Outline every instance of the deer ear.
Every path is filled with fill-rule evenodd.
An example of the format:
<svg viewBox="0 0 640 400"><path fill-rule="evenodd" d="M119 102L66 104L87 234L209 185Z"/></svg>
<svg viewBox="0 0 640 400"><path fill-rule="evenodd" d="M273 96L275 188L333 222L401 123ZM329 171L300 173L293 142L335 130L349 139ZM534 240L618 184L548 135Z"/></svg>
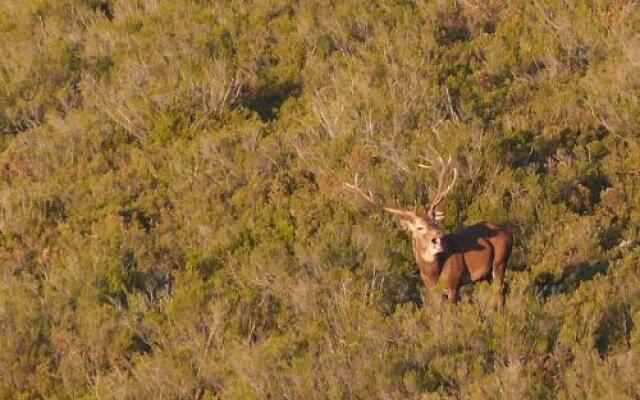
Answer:
<svg viewBox="0 0 640 400"><path fill-rule="evenodd" d="M439 222L443 221L445 217L445 213L441 211L436 211L434 214L433 219L434 221Z"/></svg>
<svg viewBox="0 0 640 400"><path fill-rule="evenodd" d="M407 231L411 231L413 226L412 221L405 219L399 219L400 226L405 230Z"/></svg>

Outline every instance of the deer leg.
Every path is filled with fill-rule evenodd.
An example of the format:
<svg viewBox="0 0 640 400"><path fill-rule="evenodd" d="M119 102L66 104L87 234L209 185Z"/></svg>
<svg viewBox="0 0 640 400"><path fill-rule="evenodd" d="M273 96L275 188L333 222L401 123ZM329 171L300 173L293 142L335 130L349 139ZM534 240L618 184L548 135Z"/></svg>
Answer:
<svg viewBox="0 0 640 400"><path fill-rule="evenodd" d="M456 288L446 288L445 291L446 295L448 298L452 303L456 303L457 302L459 298L458 293L458 289Z"/></svg>
<svg viewBox="0 0 640 400"><path fill-rule="evenodd" d="M492 270L492 277L495 285L499 303L498 303L500 309L504 308L505 299L504 280L504 274L505 272L504 263L501 263L494 266Z"/></svg>

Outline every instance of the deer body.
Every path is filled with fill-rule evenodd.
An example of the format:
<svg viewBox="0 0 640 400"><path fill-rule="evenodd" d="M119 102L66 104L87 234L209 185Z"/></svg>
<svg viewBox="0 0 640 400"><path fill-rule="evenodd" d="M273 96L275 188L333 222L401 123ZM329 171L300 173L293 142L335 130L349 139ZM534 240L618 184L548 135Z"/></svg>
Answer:
<svg viewBox="0 0 640 400"><path fill-rule="evenodd" d="M458 168L450 168L452 161L451 157L446 161L438 155L435 161L425 157L428 165L419 164L420 167L437 171L437 187L430 203L425 208L425 212L385 207L376 199L371 191L365 191L359 186L357 173L353 184L345 183L345 187L368 202L397 217L403 229L409 232L412 238L413 251L423 281L428 288L434 288L440 281L447 296L452 302L458 301L458 289L463 285L485 280L494 280L497 285L501 305L504 301L503 284L506 265L512 249L512 237L510 232L490 222L481 222L446 235L437 226L444 218L444 212L437 209L456 183Z"/></svg>
<svg viewBox="0 0 640 400"><path fill-rule="evenodd" d="M503 286L505 266L511 252L512 240L510 232L490 222L481 222L475 225L462 229L454 233L441 237L442 251L434 253L417 240L413 239L413 250L420 272L421 279L428 288L434 288L440 280L448 298L453 302L457 301L459 288L464 285L485 280L494 280L498 288L501 302L503 298Z"/></svg>

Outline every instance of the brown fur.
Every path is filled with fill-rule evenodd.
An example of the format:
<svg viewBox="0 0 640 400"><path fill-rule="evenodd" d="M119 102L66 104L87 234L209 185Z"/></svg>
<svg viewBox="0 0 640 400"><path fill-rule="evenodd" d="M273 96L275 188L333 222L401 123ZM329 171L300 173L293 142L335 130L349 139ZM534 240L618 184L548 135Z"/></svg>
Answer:
<svg viewBox="0 0 640 400"><path fill-rule="evenodd" d="M502 304L504 300L503 286L505 267L512 249L512 237L509 231L489 222L481 222L475 225L461 229L451 234L445 235L442 239L444 251L440 253L431 261L423 259L423 250L418 241L414 240L414 254L420 270L421 277L427 287L434 288L440 279L445 289L445 293L452 302L458 301L458 290L463 285L485 280L495 280L500 298Z"/></svg>
<svg viewBox="0 0 640 400"><path fill-rule="evenodd" d="M437 185L429 205L425 207L426 213L383 206L374 196L372 192L360 188L357 173L353 183L344 183L345 187L368 202L397 217L402 227L411 234L414 254L420 270L420 275L426 286L433 289L442 279L447 297L453 302L457 301L459 288L463 285L484 280L496 280L501 304L505 303L503 285L505 269L512 247L512 237L509 231L489 222L482 222L459 230L452 234L444 235L438 227L438 222L444 220L444 212L437 209L455 184L458 173L457 168L451 167L452 161L451 156L446 160L436 153L434 157L425 157L426 165L422 164L418 166L437 172Z"/></svg>

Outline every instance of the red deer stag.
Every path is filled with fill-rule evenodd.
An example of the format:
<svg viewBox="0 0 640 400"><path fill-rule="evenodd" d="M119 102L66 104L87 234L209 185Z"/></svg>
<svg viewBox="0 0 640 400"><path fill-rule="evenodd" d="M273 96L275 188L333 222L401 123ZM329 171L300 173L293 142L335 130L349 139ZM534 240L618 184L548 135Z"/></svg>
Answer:
<svg viewBox="0 0 640 400"><path fill-rule="evenodd" d="M353 184L344 183L345 187L368 202L399 218L400 225L411 234L414 255L420 271L420 276L428 288L434 288L441 279L444 286L444 293L454 304L458 299L458 290L463 285L485 280L494 280L497 286L500 305L504 305L504 292L503 283L506 264L512 250L512 237L509 231L490 222L480 222L476 224L445 235L437 225L444 219L444 212L437 210L454 185L458 174L457 168L451 168L451 157L446 161L437 154L434 160L426 159L428 165L420 164L420 167L434 170L437 174L437 187L435 193L426 209L426 213L387 207L380 204L371 191L365 191L359 185L357 173Z"/></svg>

